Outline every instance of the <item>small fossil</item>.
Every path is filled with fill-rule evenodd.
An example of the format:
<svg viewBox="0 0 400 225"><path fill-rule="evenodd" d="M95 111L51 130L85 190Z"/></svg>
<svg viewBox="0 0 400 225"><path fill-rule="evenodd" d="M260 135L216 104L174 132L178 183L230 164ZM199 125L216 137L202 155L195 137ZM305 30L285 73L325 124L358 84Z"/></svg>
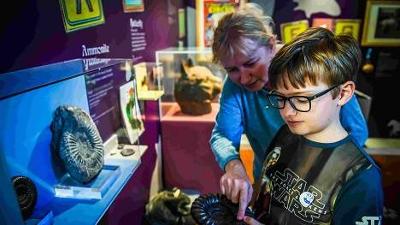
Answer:
<svg viewBox="0 0 400 225"><path fill-rule="evenodd" d="M122 150L121 153L122 156L128 156L133 155L136 151L132 148L126 148Z"/></svg>

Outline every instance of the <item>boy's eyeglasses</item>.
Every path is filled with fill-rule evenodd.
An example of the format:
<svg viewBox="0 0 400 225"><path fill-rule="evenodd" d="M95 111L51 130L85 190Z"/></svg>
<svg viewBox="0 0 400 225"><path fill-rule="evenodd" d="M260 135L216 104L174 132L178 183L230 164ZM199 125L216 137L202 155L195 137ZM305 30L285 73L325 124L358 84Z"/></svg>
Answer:
<svg viewBox="0 0 400 225"><path fill-rule="evenodd" d="M286 101L288 100L289 104L296 110L302 112L307 112L311 110L311 101L317 98L322 96L331 91L335 88L339 86L340 85L336 85L331 87L312 96L295 96L287 97L270 92L267 96L268 102L269 100L269 105L275 108L279 109L283 109L285 106Z"/></svg>

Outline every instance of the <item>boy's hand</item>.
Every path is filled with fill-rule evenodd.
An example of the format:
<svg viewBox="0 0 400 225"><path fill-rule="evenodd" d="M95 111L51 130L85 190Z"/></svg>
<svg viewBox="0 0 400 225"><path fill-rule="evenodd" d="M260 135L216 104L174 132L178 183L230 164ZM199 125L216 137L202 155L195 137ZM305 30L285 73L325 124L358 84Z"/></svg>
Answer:
<svg viewBox="0 0 400 225"><path fill-rule="evenodd" d="M240 160L232 160L226 165L225 170L225 174L221 177L220 182L220 186L222 194L226 195L228 199L229 199L234 203L239 203L239 209L237 215L238 220L244 220L245 211L251 199L253 193L253 189L244 167Z"/></svg>
<svg viewBox="0 0 400 225"><path fill-rule="evenodd" d="M252 218L247 216L244 217L244 221L246 224L253 225L263 225L263 224Z"/></svg>

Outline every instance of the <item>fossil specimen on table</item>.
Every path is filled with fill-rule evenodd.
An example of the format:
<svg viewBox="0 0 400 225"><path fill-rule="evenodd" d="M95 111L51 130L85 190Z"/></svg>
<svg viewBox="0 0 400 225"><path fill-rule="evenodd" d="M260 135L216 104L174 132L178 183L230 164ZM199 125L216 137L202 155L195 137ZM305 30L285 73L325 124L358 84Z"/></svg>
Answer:
<svg viewBox="0 0 400 225"><path fill-rule="evenodd" d="M221 92L222 80L218 77L214 76L211 71L207 67L203 66L194 66L190 59L187 61L182 61L182 74L176 83L174 91L174 96L183 113L193 115L199 115L206 114L211 112L211 103L214 98Z"/></svg>

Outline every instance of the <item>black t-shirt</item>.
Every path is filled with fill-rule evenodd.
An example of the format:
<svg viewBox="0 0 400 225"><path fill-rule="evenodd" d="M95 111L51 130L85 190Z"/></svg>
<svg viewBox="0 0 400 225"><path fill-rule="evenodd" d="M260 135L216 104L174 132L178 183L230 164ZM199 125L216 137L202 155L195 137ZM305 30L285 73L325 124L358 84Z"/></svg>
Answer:
<svg viewBox="0 0 400 225"><path fill-rule="evenodd" d="M301 136L292 134L287 126L283 126L268 149L268 154L263 164L262 175L256 186L256 192L257 198L253 207L256 213L256 219L265 224L293 225L300 224L377 224L381 224L383 205L383 196L380 170L364 150L355 145L350 136L338 142L326 144L310 141Z"/></svg>

